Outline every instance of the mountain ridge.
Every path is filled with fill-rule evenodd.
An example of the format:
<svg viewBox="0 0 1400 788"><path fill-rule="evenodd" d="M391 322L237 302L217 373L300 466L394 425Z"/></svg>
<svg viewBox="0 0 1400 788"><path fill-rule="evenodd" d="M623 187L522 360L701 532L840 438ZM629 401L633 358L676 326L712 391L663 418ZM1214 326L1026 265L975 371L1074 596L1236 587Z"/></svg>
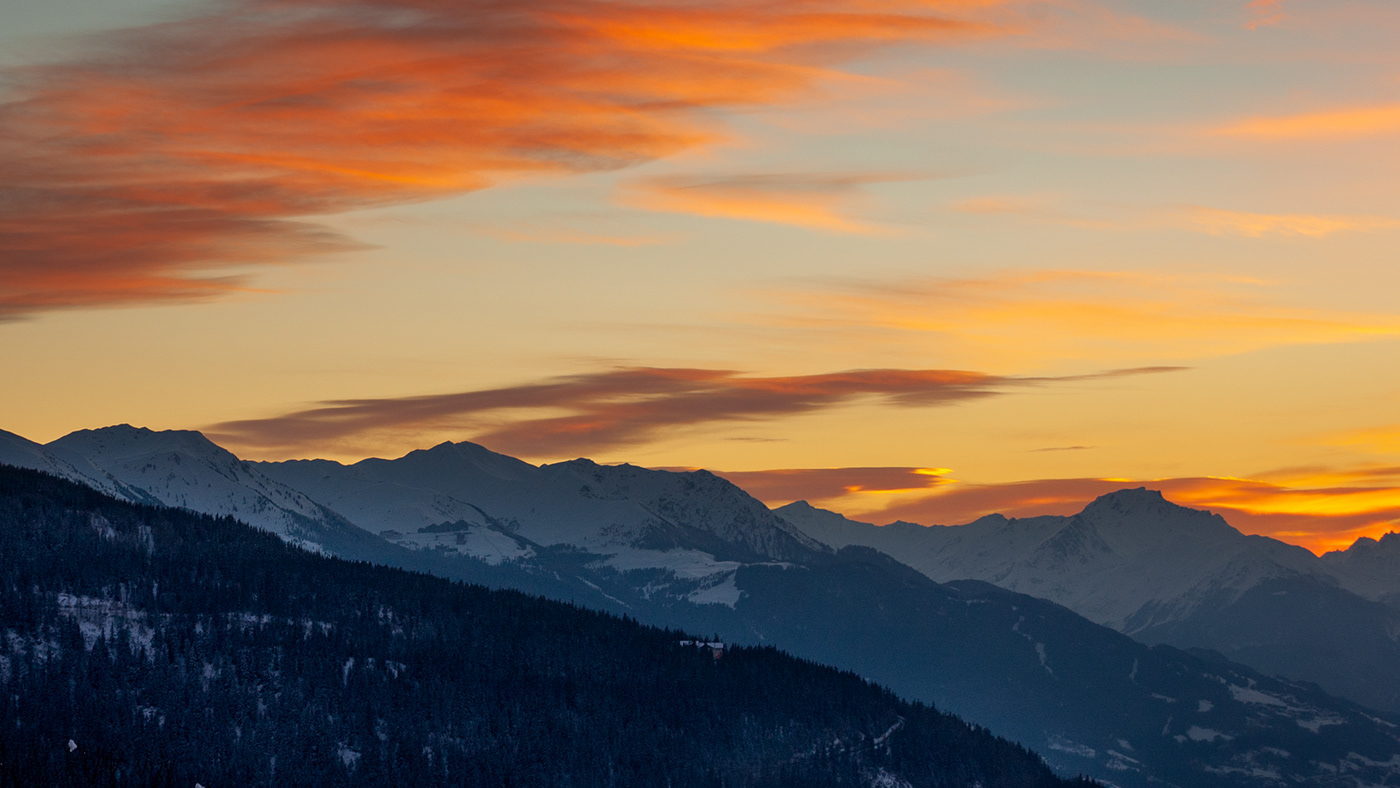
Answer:
<svg viewBox="0 0 1400 788"><path fill-rule="evenodd" d="M1389 730L1371 714L1301 684L1280 682L1231 664L1225 669L1176 651L1137 643L1058 605L980 585L944 585L872 548L812 549L791 533L801 525L774 513L746 493L709 473L684 474L579 461L536 467L477 446L447 443L391 461L244 463L247 472L298 491L353 526L368 539L357 558L540 595L667 626L716 634L731 642L781 646L799 656L857 671L909 697L938 703L1041 751L1064 774L1087 772L1124 788L1170 784L1227 788L1273 784L1254 768L1311 785L1354 786L1350 779L1328 782L1316 764L1353 775L1343 744L1360 732ZM1221 690L1223 670L1237 686L1263 691L1271 701L1254 703ZM1184 698L1209 699L1213 711L1185 713ZM1305 728L1317 719L1347 720L1346 727ZM1268 741L1289 741L1288 756L1270 754ZM1191 735L1192 726L1221 734L1201 741Z"/></svg>
<svg viewBox="0 0 1400 788"><path fill-rule="evenodd" d="M231 519L124 502L42 472L0 466L0 605L9 613L0 627L0 712L12 724L0 726L0 785L400 785L747 786L831 784L936 788L956 782L1034 788L1068 788L1034 754L926 705L908 703L856 676L765 649L726 648L722 660L686 644L683 633L651 628L556 602L311 554Z"/></svg>
<svg viewBox="0 0 1400 788"><path fill-rule="evenodd" d="M1400 711L1400 611L1356 594L1337 578L1334 568L1301 547L1238 532L1217 514L1175 505L1155 491L1138 488L1105 494L1074 515L1009 519L995 514L962 526L870 525L798 502L775 510L814 537L835 547L858 543L892 554L939 583L970 578L1057 602L1096 622L1147 642L1211 649L1265 671L1316 682L1333 692L1377 708ZM1305 616L1306 627L1292 619L1295 610L1327 610L1326 614Z"/></svg>

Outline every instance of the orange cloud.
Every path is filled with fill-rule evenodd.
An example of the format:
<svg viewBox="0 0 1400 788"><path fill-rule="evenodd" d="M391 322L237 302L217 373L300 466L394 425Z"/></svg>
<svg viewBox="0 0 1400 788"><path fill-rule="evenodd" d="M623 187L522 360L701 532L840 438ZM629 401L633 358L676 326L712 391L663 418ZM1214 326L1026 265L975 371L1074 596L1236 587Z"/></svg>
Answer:
<svg viewBox="0 0 1400 788"><path fill-rule="evenodd" d="M809 328L845 332L886 331L973 349L979 358L1002 357L1009 363L1023 363L1027 359L1079 359L1204 358L1290 344L1344 342L1400 334L1400 315L1352 314L1274 305L1259 299L1260 282L1122 272L1042 271L976 279L921 279L886 282L837 282L765 296L789 301L796 310L766 319Z"/></svg>
<svg viewBox="0 0 1400 788"><path fill-rule="evenodd" d="M1233 211L1197 206L1186 206L1180 210L1179 215L1185 226L1217 235L1233 234L1256 238L1272 235L1322 238L1336 233L1400 228L1400 220L1377 216L1350 216L1295 214L1269 214Z"/></svg>
<svg viewBox="0 0 1400 788"><path fill-rule="evenodd" d="M240 286L241 267L282 263L354 245L303 220L371 206L427 200L484 187L514 173L598 171L649 161L716 138L704 110L772 104L804 92L835 64L868 49L897 42L934 42L995 32L989 24L963 18L980 4L850 0L711 1L705 4L533 0L458 3L441 0L230 0L195 18L112 34L80 56L8 74L13 88L0 116L0 318L56 308L208 297Z"/></svg>
<svg viewBox="0 0 1400 788"><path fill-rule="evenodd" d="M739 472L714 471L720 476L730 481L771 506L777 506L799 500L818 502L858 495L893 495L925 492L937 486L950 483L945 477L949 469L906 467L866 467L856 468L789 469Z"/></svg>
<svg viewBox="0 0 1400 788"><path fill-rule="evenodd" d="M1326 140L1375 136L1400 133L1400 104L1380 105L1283 116L1249 118L1215 130L1215 135L1268 141L1309 140Z"/></svg>
<svg viewBox="0 0 1400 788"><path fill-rule="evenodd" d="M966 199L950 204L948 208L957 213L987 216L1011 216L1057 225L1094 229L1145 230L1176 228L1216 235L1238 235L1255 238L1270 236L1322 238L1341 232L1366 232L1400 227L1400 220L1376 215L1278 214L1229 210L1197 205L1159 206L1118 206L1096 211L1074 210L1053 197L1044 195L992 195Z"/></svg>
<svg viewBox="0 0 1400 788"><path fill-rule="evenodd" d="M1012 45L1031 48L1090 51L1100 55L1127 60L1154 59L1180 52L1181 45L1203 41L1204 37L1191 29L1148 17L1119 11L1107 4L1078 0L1032 0L1023 4L1023 18L1035 19L1035 35L1011 40Z"/></svg>
<svg viewBox="0 0 1400 788"><path fill-rule="evenodd" d="M444 434L467 436L501 451L530 458L560 459L653 440L667 430L715 423L771 420L872 399L903 408L946 405L1003 394L1013 389L1065 381L1156 373L1170 370L1157 368L1118 370L1091 375L1060 378L1009 377L959 370L868 369L804 376L750 377L725 369L625 368L490 390L386 399L330 401L317 407L270 418L227 422L207 428L211 439L253 455L286 457L308 452L363 456L385 445L440 440Z"/></svg>
<svg viewBox="0 0 1400 788"><path fill-rule="evenodd" d="M911 179L907 176L879 174L754 174L714 178L696 177L652 178L632 184L621 196L625 204L649 210L784 224L843 233L887 233L879 227L842 216L840 208L868 184Z"/></svg>
<svg viewBox="0 0 1400 788"><path fill-rule="evenodd" d="M1177 504L1216 511L1242 532L1273 537L1318 552L1345 548L1361 536L1377 537L1400 528L1400 468L1384 468L1347 473L1319 471L1288 474L1272 480L1205 477L1145 480L1080 478L1039 480L993 484L942 483L921 495L896 498L890 501L841 495L836 480L812 491L834 493L812 501L841 511L854 519L880 523L902 520L930 525L963 524L995 512L1011 517L1074 514L1099 495L1125 488L1144 486L1159 490ZM872 469L858 469L851 478L862 478ZM773 502L787 503L787 495L778 495ZM839 480L839 472L822 470ZM886 469L895 476L905 469Z"/></svg>
<svg viewBox="0 0 1400 788"><path fill-rule="evenodd" d="M1256 30L1264 27L1277 25L1281 23L1285 17L1281 10L1284 0L1251 0L1245 7L1251 14L1251 19L1246 24L1247 29Z"/></svg>
<svg viewBox="0 0 1400 788"><path fill-rule="evenodd" d="M1400 425L1392 425L1351 431L1331 436L1325 442L1331 445L1357 447L1381 454L1390 455L1400 454Z"/></svg>

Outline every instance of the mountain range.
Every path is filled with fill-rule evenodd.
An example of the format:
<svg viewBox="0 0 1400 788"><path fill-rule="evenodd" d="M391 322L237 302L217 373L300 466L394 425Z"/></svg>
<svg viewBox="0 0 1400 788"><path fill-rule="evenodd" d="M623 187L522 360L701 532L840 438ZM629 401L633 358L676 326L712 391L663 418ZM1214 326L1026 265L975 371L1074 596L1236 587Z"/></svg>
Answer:
<svg viewBox="0 0 1400 788"><path fill-rule="evenodd" d="M771 648L698 648L681 633L652 628L564 604L306 552L232 519L122 502L82 486L29 470L0 466L0 720L0 788L39 786L310 785L325 786L480 785L637 786L906 786L992 785L1010 788L1067 788L1088 782L1059 780L1035 754L925 705L908 703L853 675L794 659Z"/></svg>
<svg viewBox="0 0 1400 788"><path fill-rule="evenodd" d="M1105 495L1075 515L1009 519L995 514L962 526L945 527L898 523L877 527L799 502L777 509L778 515L830 547L867 546L894 556L937 582L972 578L1055 602L1143 642L1212 650L1267 673L1314 682L1332 693L1378 709L1400 713L1400 609L1392 605L1400 577L1400 537L1358 541L1350 550L1317 557L1305 549L1261 536L1244 536L1218 515L1172 504L1156 492L1138 488Z"/></svg>
<svg viewBox="0 0 1400 788"><path fill-rule="evenodd" d="M692 632L711 632L730 642L777 646L798 656L852 670L911 699L931 702L1035 749L1064 774L1087 773L1117 786L1376 785L1400 779L1400 730L1387 715L1328 695L1313 684L1269 676L1212 654L1141 643L1063 606L971 578L939 583L914 558L832 538L798 507L774 511L707 471L680 473L575 461L537 467L466 443L448 443L394 460L367 460L350 465L321 460L268 463L243 462L198 434L118 427L77 433L43 447L8 433L0 435L0 462L49 471L130 500L236 517L311 550L529 592ZM1096 512L1133 511L1151 496L1130 490L1096 502ZM832 527L865 532L847 521ZM1154 625L1181 620L1162 614ZM1283 549L1279 562L1298 559Z"/></svg>

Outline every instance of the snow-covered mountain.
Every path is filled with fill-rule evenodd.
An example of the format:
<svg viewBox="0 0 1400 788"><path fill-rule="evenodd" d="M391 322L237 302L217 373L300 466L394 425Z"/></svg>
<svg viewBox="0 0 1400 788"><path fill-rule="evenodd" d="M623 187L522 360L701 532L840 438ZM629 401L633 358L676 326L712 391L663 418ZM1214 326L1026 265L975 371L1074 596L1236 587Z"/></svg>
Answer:
<svg viewBox="0 0 1400 788"><path fill-rule="evenodd" d="M1322 563L1343 588L1368 598L1400 609L1400 533L1390 532L1378 540L1367 537L1359 538L1348 550L1328 552L1321 556Z"/></svg>
<svg viewBox="0 0 1400 788"><path fill-rule="evenodd" d="M68 462L57 457L41 444L31 441L13 433L0 430L0 464L42 471L77 482L122 499L133 501L142 500L140 494L119 484L104 473L83 472Z"/></svg>
<svg viewBox="0 0 1400 788"><path fill-rule="evenodd" d="M43 446L6 433L0 436L0 462L46 471L129 501L182 508L207 514L229 516L274 533L295 544L321 552L342 553L368 535L303 494L264 476L258 469L193 431L158 431L121 425L101 429L77 431Z"/></svg>
<svg viewBox="0 0 1400 788"><path fill-rule="evenodd" d="M1243 535L1218 515L1174 505L1153 490L1123 490L1103 496L1072 517L1046 516L1013 520L994 514L960 527L930 527L902 522L879 528L851 521L800 502L779 509L777 513L832 547L856 543L882 550L940 582L977 578L1008 589L1055 601L1097 622L1130 634L1191 616L1200 605L1222 593L1238 595L1267 577L1325 574L1307 550L1263 537Z"/></svg>
<svg viewBox="0 0 1400 788"><path fill-rule="evenodd" d="M829 549L792 528L738 488L707 472L677 473L627 466L602 466L585 459L537 467L469 443L446 443L393 460L370 459L348 466L322 460L256 464L266 475L304 492L370 530L414 533L425 527L460 521L476 527L497 523L540 545L569 545L596 552L614 551L624 547L653 550L713 547L730 553L739 548L751 558L786 560Z"/></svg>
<svg viewBox="0 0 1400 788"><path fill-rule="evenodd" d="M618 572L650 572L647 595L733 605L737 598L733 575L743 563L802 560L831 550L802 534L737 487L707 472L676 473L625 466L602 466L585 459L537 467L469 443L446 443L393 460L370 459L348 466L322 460L256 464L266 476L301 491L363 527L400 546L415 550L475 558L491 563L530 559L546 548L589 556L588 568Z"/></svg>
<svg viewBox="0 0 1400 788"><path fill-rule="evenodd" d="M949 527L896 523L883 527L859 523L798 501L776 512L818 540L832 546L863 545L883 551L940 583L971 578L1059 603L1096 622L1147 642L1211 649L1265 671L1313 681L1334 692L1374 707L1400 711L1400 614L1339 587L1336 570L1306 550L1264 537L1243 535L1218 515L1171 504L1157 492L1140 489L1120 491L1098 498L1077 515L1010 519L995 514L966 525ZM1384 567L1384 555L1369 565Z"/></svg>

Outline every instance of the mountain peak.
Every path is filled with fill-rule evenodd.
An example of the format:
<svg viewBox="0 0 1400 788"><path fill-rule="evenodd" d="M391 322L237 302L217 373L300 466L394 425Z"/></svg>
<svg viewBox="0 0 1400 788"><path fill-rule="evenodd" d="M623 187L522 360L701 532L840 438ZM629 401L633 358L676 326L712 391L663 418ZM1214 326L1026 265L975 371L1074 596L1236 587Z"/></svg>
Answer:
<svg viewBox="0 0 1400 788"><path fill-rule="evenodd" d="M124 423L101 428L79 430L68 434L46 445L51 449L66 450L76 449L85 454L93 452L117 456L148 453L152 451L180 451L196 455L217 455L235 459L231 453L211 441L200 432L191 430L153 430Z"/></svg>
<svg viewBox="0 0 1400 788"><path fill-rule="evenodd" d="M1179 505L1165 498L1160 491L1140 487L1120 490L1100 496L1081 510L1080 517L1091 520L1118 520L1122 518L1199 518L1220 519L1210 512Z"/></svg>
<svg viewBox="0 0 1400 788"><path fill-rule="evenodd" d="M1347 549L1334 551L1327 555L1337 555L1348 554L1353 556L1362 555L1377 555L1381 552L1400 552L1400 533L1388 532L1378 539L1367 536L1358 537Z"/></svg>
<svg viewBox="0 0 1400 788"><path fill-rule="evenodd" d="M1119 511L1125 511L1143 509L1158 509L1164 505L1177 506L1167 501L1161 492L1143 487L1122 489L1098 497L1086 507L1085 511L1091 508L1109 508Z"/></svg>
<svg viewBox="0 0 1400 788"><path fill-rule="evenodd" d="M1118 490L1097 498L1071 519L1099 534L1116 553L1135 554L1160 548L1182 539L1205 540L1220 550L1238 550L1240 540L1247 538L1217 514L1176 504L1166 499L1160 491L1143 488Z"/></svg>
<svg viewBox="0 0 1400 788"><path fill-rule="evenodd" d="M415 450L394 461L377 459L365 460L359 464L371 465L382 463L400 463L419 472L429 468L444 470L450 467L460 468L464 465L493 477L504 480L518 480L536 471L536 466L510 456L495 452L479 444L467 441L446 441L427 449Z"/></svg>

